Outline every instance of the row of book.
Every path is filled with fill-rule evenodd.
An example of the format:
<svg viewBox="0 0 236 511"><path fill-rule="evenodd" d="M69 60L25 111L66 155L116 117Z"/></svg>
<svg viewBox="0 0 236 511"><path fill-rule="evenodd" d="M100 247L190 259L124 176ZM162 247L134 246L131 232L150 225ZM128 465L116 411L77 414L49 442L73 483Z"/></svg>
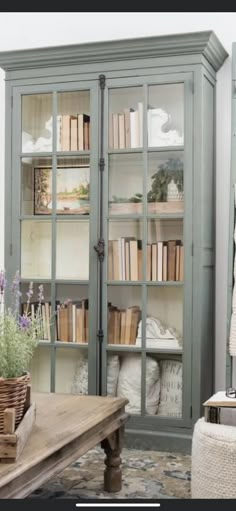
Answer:
<svg viewBox="0 0 236 511"><path fill-rule="evenodd" d="M60 131L61 151L81 151L90 149L90 116L86 114L83 113L75 115L61 115Z"/></svg>
<svg viewBox="0 0 236 511"><path fill-rule="evenodd" d="M146 258L146 281L182 281L184 274L184 248L181 240L168 240L166 241L159 241L155 243L147 243ZM108 245L108 281L135 281L142 280L142 263L143 257L142 240L138 240L133 237L124 237L114 240L109 240Z"/></svg>
<svg viewBox="0 0 236 511"><path fill-rule="evenodd" d="M82 300L73 302L68 300L67 302L61 303L57 301L56 306L55 339L59 341L66 342L88 343L88 299L84 299ZM51 331L52 315L51 302L46 302L41 305L42 323L42 331L43 333L42 340L51 341ZM38 303L31 303L28 311L28 315L34 317L36 312L38 309ZM23 304L22 307L24 314L27 309L27 304Z"/></svg>
<svg viewBox="0 0 236 511"><path fill-rule="evenodd" d="M109 304L108 309L108 344L121 344L132 345L136 344L136 340L139 322L141 318L141 311L139 306L135 306L129 307L125 309L121 309L115 306Z"/></svg>
<svg viewBox="0 0 236 511"><path fill-rule="evenodd" d="M136 110L132 108L126 108L120 113L110 113L109 126L109 145L110 149L114 149L137 148L143 146L143 103L138 101L138 109Z"/></svg>

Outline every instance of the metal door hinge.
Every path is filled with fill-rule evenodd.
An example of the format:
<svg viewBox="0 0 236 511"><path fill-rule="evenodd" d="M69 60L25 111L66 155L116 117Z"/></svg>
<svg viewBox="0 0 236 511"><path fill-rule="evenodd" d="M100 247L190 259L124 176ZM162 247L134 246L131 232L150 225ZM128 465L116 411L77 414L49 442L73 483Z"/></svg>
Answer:
<svg viewBox="0 0 236 511"><path fill-rule="evenodd" d="M94 246L94 249L97 253L99 261L102 262L104 260L105 252L105 242L103 238L99 238L101 239L98 239L97 245Z"/></svg>
<svg viewBox="0 0 236 511"><path fill-rule="evenodd" d="M106 80L106 79L105 75L101 74L100 76L99 74L99 80L100 88L103 89L105 88Z"/></svg>
<svg viewBox="0 0 236 511"><path fill-rule="evenodd" d="M194 254L194 245L192 242L191 251L192 257Z"/></svg>
<svg viewBox="0 0 236 511"><path fill-rule="evenodd" d="M103 342L104 334L103 329L99 329L97 333L98 340L99 342Z"/></svg>
<svg viewBox="0 0 236 511"><path fill-rule="evenodd" d="M190 418L192 418L192 406L190 406Z"/></svg>
<svg viewBox="0 0 236 511"><path fill-rule="evenodd" d="M103 173L105 166L105 162L104 158L100 158L99 163L99 167L101 172L102 171Z"/></svg>
<svg viewBox="0 0 236 511"><path fill-rule="evenodd" d="M14 244L10 243L10 256L12 256L13 252L13 245Z"/></svg>
<svg viewBox="0 0 236 511"><path fill-rule="evenodd" d="M194 94L194 80L192 80L192 94Z"/></svg>
<svg viewBox="0 0 236 511"><path fill-rule="evenodd" d="M11 96L11 108L13 108L13 96Z"/></svg>

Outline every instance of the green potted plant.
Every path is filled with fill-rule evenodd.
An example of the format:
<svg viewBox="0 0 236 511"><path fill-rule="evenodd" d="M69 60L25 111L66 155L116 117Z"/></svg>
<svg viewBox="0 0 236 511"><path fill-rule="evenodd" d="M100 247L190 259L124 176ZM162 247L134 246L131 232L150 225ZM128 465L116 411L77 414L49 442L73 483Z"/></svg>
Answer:
<svg viewBox="0 0 236 511"><path fill-rule="evenodd" d="M173 182L176 186L179 193L183 195L183 163L180 159L170 158L160 165L159 164L158 171L151 177L152 181L151 190L148 192L147 197L148 202L166 202L168 199L168 185Z"/></svg>
<svg viewBox="0 0 236 511"><path fill-rule="evenodd" d="M38 288L38 306L33 318L30 314L30 304L33 294L33 283L31 282L27 293L25 310L21 314L20 307L20 301L21 293L19 289L19 285L20 279L19 272L16 273L11 286L7 284L3 269L0 273L0 433L3 433L3 424L4 410L7 408L15 408L15 427L17 427L23 417L27 386L30 380L29 365L40 338L42 338L42 324L41 303L44 298L42 284ZM10 291L11 295L11 305L9 308L3 307L6 300L6 289Z"/></svg>

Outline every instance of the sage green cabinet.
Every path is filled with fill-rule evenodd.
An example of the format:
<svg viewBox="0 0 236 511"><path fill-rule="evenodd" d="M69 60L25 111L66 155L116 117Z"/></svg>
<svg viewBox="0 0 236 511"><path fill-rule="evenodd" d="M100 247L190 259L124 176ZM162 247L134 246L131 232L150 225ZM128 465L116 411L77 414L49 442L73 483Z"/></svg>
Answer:
<svg viewBox="0 0 236 511"><path fill-rule="evenodd" d="M214 340L214 245L215 155L214 150L216 73L228 55L213 32L195 33L0 53L0 65L6 72L6 197L5 262L9 278L19 267L21 276L22 304L29 282L33 281L36 294L39 283L44 284L44 333L31 367L33 389L42 391L124 395L130 400L126 410L132 414L127 429L127 441L131 446L189 450L193 424L202 413L202 402L212 393Z"/></svg>

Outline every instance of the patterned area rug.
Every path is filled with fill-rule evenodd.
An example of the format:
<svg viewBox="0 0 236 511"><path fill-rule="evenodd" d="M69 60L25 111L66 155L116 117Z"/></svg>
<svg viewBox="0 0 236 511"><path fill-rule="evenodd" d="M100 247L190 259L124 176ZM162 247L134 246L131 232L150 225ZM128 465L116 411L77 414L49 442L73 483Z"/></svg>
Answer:
<svg viewBox="0 0 236 511"><path fill-rule="evenodd" d="M27 498L40 498L44 499L67 498L79 499L120 498L128 498L132 499L139 498L190 498L191 460L190 455L152 451L143 451L123 448L122 455L122 490L118 493L108 493L103 491L104 452L99 448L91 450L53 479L34 492Z"/></svg>

